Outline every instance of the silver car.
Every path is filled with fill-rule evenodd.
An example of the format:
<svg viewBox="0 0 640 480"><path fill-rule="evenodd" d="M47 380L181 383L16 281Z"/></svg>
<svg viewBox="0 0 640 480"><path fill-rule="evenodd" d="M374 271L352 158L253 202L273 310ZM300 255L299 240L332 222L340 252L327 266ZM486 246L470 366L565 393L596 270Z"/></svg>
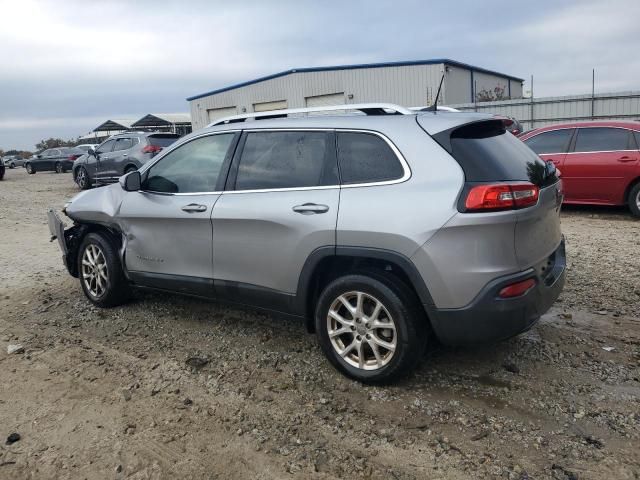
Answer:
<svg viewBox="0 0 640 480"><path fill-rule="evenodd" d="M321 347L332 364L344 374L364 382L389 382L411 369L420 358L431 336L448 345L465 345L506 339L528 330L559 296L565 281L565 252L560 226L561 184L556 171L506 130L500 119L473 113L419 112L386 105L348 105L367 114L292 116L312 109L251 114L230 118L181 139L138 170L120 178L119 184L78 194L63 210L75 225L66 230L55 212L49 211L49 227L62 248L64 261L71 275L77 277L89 301L105 308L125 303L132 286L188 294L303 318L309 330L317 333Z"/></svg>
<svg viewBox="0 0 640 480"><path fill-rule="evenodd" d="M12 169L18 167L23 167L25 163L25 159L18 155L12 155L10 156L6 156L2 158L2 161L5 167Z"/></svg>

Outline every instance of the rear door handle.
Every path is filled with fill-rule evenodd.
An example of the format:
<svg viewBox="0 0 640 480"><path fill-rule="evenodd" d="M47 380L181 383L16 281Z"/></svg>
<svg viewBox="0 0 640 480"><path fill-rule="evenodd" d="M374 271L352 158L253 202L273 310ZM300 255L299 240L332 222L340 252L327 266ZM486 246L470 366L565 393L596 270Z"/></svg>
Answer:
<svg viewBox="0 0 640 480"><path fill-rule="evenodd" d="M205 205L197 204L194 203L183 206L181 209L186 212L190 213L199 212L203 212L207 210L207 206Z"/></svg>
<svg viewBox="0 0 640 480"><path fill-rule="evenodd" d="M637 160L635 157L623 156L619 158L618 157L618 162L622 162L623 163L635 161Z"/></svg>
<svg viewBox="0 0 640 480"><path fill-rule="evenodd" d="M329 210L329 206L321 204L305 203L306 204L299 205L292 207L292 210L297 213L300 213L304 215L318 214L325 213Z"/></svg>

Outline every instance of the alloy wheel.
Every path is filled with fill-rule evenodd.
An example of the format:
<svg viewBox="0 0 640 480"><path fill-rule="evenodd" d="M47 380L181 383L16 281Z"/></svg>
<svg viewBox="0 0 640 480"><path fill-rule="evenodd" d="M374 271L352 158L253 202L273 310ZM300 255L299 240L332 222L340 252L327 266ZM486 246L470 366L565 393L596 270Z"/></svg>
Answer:
<svg viewBox="0 0 640 480"><path fill-rule="evenodd" d="M84 188L86 184L85 185L86 179L86 173L84 169L85 168L80 168L77 174L76 179L76 183L82 188Z"/></svg>
<svg viewBox="0 0 640 480"><path fill-rule="evenodd" d="M377 299L371 295L360 291L351 291L338 296L332 303L329 309L326 322L327 330L331 344L338 355L351 366L365 370L377 370L387 365L393 357L397 347L397 335L396 326L392 317L386 307Z"/></svg>
<svg viewBox="0 0 640 480"><path fill-rule="evenodd" d="M63 169L62 170L62 165L59 163L58 163L55 165L55 169L56 173L62 173Z"/></svg>
<svg viewBox="0 0 640 480"><path fill-rule="evenodd" d="M636 196L636 199L635 199L638 210L640 210L640 190L639 190Z"/></svg>
<svg viewBox="0 0 640 480"><path fill-rule="evenodd" d="M95 244L88 244L84 251L82 259L82 276L85 286L91 295L98 298L104 295L106 291L108 283L108 270L105 256L101 248Z"/></svg>

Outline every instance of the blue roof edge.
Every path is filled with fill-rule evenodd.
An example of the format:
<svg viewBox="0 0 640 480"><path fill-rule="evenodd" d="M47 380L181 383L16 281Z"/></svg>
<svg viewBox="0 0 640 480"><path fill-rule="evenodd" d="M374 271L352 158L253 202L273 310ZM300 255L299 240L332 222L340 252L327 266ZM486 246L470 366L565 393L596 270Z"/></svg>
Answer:
<svg viewBox="0 0 640 480"><path fill-rule="evenodd" d="M495 71L448 59L443 58L441 59L421 60L360 64L318 67L296 68L265 76L225 87L189 97L185 100L191 101L208 96L236 89L250 85L273 79L296 73L346 70L391 67L423 65L442 64L458 67L477 72L500 76L524 83L524 79Z"/></svg>

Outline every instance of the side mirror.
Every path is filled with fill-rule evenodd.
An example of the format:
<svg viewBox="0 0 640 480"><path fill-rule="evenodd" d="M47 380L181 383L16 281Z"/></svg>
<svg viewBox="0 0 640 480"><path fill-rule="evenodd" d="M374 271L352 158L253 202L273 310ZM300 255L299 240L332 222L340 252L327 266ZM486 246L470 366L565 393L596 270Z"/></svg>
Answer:
<svg viewBox="0 0 640 480"><path fill-rule="evenodd" d="M121 177L120 176L119 182L123 190L128 192L132 192L140 190L141 186L141 176L139 171L134 171L128 173Z"/></svg>
<svg viewBox="0 0 640 480"><path fill-rule="evenodd" d="M88 150L88 155L91 155L95 157L97 154L96 149L94 147L90 147Z"/></svg>
<svg viewBox="0 0 640 480"><path fill-rule="evenodd" d="M43 155L39 154L35 156L37 157L36 158L40 159L43 157L41 156Z"/></svg>

